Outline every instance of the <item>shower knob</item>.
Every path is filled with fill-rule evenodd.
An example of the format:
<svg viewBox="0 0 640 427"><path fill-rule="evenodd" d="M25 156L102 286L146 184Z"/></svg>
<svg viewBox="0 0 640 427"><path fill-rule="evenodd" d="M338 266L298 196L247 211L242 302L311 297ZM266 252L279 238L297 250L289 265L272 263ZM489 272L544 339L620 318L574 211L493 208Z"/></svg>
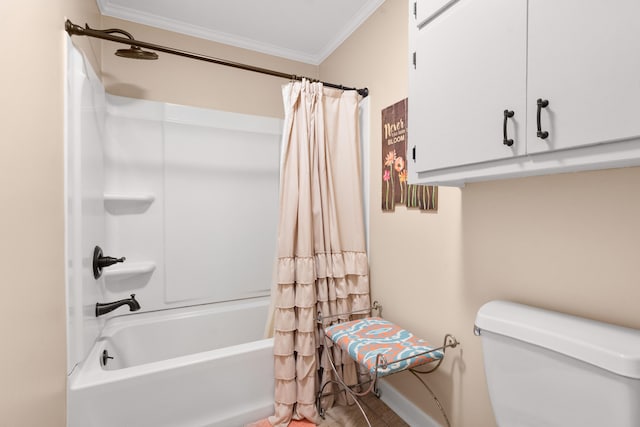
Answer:
<svg viewBox="0 0 640 427"><path fill-rule="evenodd" d="M110 266L116 263L123 263L126 259L125 257L117 258L107 256L103 256L103 251L98 245L94 249L93 257L93 261L92 265L94 278L97 279L101 277L103 268Z"/></svg>

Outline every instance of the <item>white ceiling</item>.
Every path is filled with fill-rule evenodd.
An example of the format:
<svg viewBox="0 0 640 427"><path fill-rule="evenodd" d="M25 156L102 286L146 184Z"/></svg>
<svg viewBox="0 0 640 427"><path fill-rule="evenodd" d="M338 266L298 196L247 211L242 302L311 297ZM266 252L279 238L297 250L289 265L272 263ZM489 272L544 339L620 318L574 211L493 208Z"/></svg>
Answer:
<svg viewBox="0 0 640 427"><path fill-rule="evenodd" d="M382 4L385 0L97 0L102 14L214 41L311 64L318 65L328 56Z"/></svg>

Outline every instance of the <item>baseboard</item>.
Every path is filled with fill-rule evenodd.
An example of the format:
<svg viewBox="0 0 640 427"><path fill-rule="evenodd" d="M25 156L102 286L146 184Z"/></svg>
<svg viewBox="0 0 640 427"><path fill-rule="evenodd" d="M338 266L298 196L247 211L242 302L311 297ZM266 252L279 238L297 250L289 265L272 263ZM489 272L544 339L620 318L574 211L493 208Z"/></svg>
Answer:
<svg viewBox="0 0 640 427"><path fill-rule="evenodd" d="M378 388L380 392L380 399L401 418L408 424L413 427L441 427L441 425L406 398L395 388L388 382L381 378L378 382Z"/></svg>

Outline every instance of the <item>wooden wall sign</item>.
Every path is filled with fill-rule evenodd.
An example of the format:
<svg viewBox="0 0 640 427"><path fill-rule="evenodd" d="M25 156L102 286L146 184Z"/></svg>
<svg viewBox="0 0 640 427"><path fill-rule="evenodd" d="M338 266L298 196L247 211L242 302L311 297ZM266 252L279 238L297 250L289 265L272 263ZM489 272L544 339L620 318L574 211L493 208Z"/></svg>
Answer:
<svg viewBox="0 0 640 427"><path fill-rule="evenodd" d="M438 190L437 186L416 185L407 183L407 173L408 161L407 157L408 137L407 108L408 104L407 98L382 110L382 211L393 211L397 203L412 208L418 208L424 211L437 211L438 197Z"/></svg>

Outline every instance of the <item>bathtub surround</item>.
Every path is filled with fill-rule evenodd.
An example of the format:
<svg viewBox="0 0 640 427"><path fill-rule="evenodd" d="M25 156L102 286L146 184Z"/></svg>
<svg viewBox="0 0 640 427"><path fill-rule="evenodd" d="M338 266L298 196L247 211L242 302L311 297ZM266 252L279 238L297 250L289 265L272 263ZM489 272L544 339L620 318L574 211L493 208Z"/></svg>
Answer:
<svg viewBox="0 0 640 427"><path fill-rule="evenodd" d="M278 119L107 95L105 155L106 231L105 252L127 257L126 262L105 270L104 289L106 300L120 299L134 292L144 311L269 295L277 227L279 160L282 120Z"/></svg>
<svg viewBox="0 0 640 427"><path fill-rule="evenodd" d="M172 427L183 424L222 427L242 424L273 413L273 340L261 340L268 306L277 216L278 153L282 120L105 95L104 89L82 54L69 41L67 178L69 203L67 212L69 329L68 423L70 427L129 425L149 427ZM250 391L230 385L252 383ZM104 258L105 251L128 256ZM100 259L109 267L102 271L96 267ZM120 305L145 313L132 315ZM222 203L232 204L235 209L219 209Z"/></svg>
<svg viewBox="0 0 640 427"><path fill-rule="evenodd" d="M289 84L283 88L285 115L280 193L280 217L278 229L277 270L277 286L275 291L274 344L276 388L275 393L275 415L269 419L273 426L286 426L293 419L306 419L316 422L320 421L315 404L319 384L329 379L330 371L325 351L331 351L315 338L320 336L316 322L317 312L326 317L370 307L367 262L362 205L358 97L356 92L324 88L321 84L304 81ZM348 383L356 383L356 368L352 359L345 355L340 368Z"/></svg>
<svg viewBox="0 0 640 427"><path fill-rule="evenodd" d="M95 304L115 301L130 296L126 295L113 299L106 299L103 292L104 278L96 279L92 264L98 244L102 245L105 240L105 209L102 201L104 190L104 173L103 150L105 143L105 118L106 100L103 86L86 57L66 38L67 47L66 122L65 166L66 178L65 182L66 276L67 326L67 374L71 375L75 367L84 359L104 324L104 318L98 318Z"/></svg>
<svg viewBox="0 0 640 427"><path fill-rule="evenodd" d="M69 41L68 125L69 139L67 146L68 192L67 233L69 268L67 289L69 305L69 348L68 373L85 358L104 324L103 313L88 308L129 298L134 293L142 312L192 305L266 296L269 292L277 219L278 154L282 124L281 120L106 95L101 83L84 57ZM91 266L98 244L104 252L127 259L108 267L97 278ZM126 309L117 309L106 316L130 314ZM221 204L231 204L235 209L220 209ZM241 263L251 263L252 269L241 268Z"/></svg>

